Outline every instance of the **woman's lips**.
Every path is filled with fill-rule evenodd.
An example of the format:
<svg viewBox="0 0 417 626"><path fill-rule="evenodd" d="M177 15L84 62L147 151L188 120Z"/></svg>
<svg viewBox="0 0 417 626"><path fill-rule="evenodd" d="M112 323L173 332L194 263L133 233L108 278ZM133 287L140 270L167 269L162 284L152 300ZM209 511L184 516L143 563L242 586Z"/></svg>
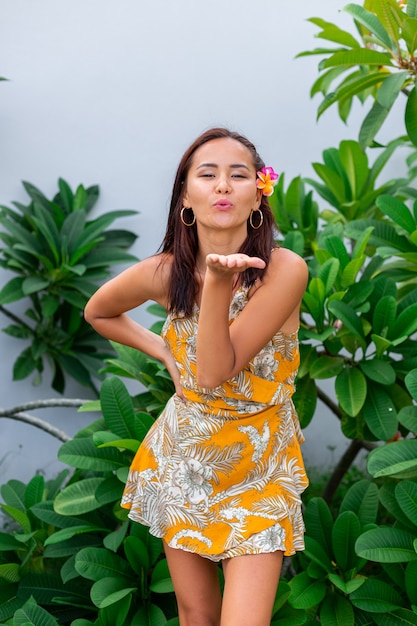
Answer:
<svg viewBox="0 0 417 626"><path fill-rule="evenodd" d="M226 200L220 200L216 202L215 205L218 209L223 210L229 209L232 205L232 204L230 201Z"/></svg>

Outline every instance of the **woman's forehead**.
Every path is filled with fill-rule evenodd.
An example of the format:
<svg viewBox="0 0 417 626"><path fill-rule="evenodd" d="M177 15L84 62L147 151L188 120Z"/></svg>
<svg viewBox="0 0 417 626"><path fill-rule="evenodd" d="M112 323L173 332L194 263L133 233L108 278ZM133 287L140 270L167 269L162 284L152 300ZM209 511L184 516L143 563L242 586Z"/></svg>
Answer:
<svg viewBox="0 0 417 626"><path fill-rule="evenodd" d="M230 138L220 138L209 141L198 148L193 155L192 164L195 167L204 162L219 165L234 165L241 163L247 166L254 167L252 154L247 147L237 140Z"/></svg>

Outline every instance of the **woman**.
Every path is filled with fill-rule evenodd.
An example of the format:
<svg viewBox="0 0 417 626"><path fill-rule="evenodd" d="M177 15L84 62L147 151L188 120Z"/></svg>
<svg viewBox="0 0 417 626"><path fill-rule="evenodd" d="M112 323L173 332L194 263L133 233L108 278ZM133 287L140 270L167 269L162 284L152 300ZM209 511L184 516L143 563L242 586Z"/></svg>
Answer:
<svg viewBox="0 0 417 626"><path fill-rule="evenodd" d="M304 548L300 495L307 485L300 449L303 439L291 398L299 359L297 336L300 303L307 283L307 265L298 255L274 244L274 221L268 202L277 175L262 162L253 144L239 134L217 127L201 134L184 154L175 179L166 233L159 253L134 265L101 287L88 303L84 315L97 331L109 339L137 348L164 363L174 382L176 392L144 440L132 464L122 503L132 519L150 527L150 533L162 538L176 594L181 626L269 626L284 553L288 555ZM169 313L161 338L130 319L125 313L148 300L159 302ZM222 561L225 583L221 598L216 562Z"/></svg>

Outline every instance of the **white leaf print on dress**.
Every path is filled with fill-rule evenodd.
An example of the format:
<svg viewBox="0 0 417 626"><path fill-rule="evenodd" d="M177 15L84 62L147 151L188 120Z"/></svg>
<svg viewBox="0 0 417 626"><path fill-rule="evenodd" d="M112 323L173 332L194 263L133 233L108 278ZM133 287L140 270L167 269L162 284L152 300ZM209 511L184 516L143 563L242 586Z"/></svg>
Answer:
<svg viewBox="0 0 417 626"><path fill-rule="evenodd" d="M252 460L255 462L260 460L266 449L268 445L270 438L270 431L269 427L268 422L264 421L262 434L252 425L238 427L238 430L242 432L247 434L252 445L254 449L252 456Z"/></svg>

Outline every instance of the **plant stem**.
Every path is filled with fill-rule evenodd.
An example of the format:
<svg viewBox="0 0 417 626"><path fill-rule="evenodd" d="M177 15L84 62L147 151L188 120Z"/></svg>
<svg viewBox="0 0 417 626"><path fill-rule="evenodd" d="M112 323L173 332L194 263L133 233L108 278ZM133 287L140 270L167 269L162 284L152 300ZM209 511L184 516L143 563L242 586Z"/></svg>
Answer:
<svg viewBox="0 0 417 626"><path fill-rule="evenodd" d="M15 315L11 312L6 309L3 305L0 305L0 310L4 315L8 317L13 321L22 326L23 326L28 329L32 332L32 328L26 323L22 321L19 317Z"/></svg>

